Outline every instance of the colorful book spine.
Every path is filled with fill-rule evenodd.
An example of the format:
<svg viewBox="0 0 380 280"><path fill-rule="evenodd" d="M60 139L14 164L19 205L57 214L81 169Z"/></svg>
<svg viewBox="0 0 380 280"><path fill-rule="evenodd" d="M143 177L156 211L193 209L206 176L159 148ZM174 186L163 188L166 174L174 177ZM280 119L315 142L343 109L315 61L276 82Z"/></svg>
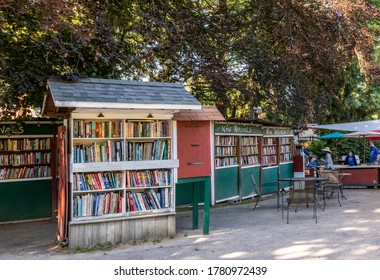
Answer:
<svg viewBox="0 0 380 280"><path fill-rule="evenodd" d="M120 213L122 212L122 196L120 192L110 192L108 193L91 193L87 194L75 195L73 199L73 216L77 217L100 216L109 214Z"/></svg>
<svg viewBox="0 0 380 280"><path fill-rule="evenodd" d="M122 186L122 173L118 172L98 172L96 173L75 173L73 183L73 190L76 191L101 190L116 189L120 189Z"/></svg>

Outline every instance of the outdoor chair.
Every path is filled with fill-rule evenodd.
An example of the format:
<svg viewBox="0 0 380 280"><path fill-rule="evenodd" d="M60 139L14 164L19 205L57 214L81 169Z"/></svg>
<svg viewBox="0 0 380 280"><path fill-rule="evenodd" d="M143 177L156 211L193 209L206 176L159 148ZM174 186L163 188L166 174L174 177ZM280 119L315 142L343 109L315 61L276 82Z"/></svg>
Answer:
<svg viewBox="0 0 380 280"><path fill-rule="evenodd" d="M321 185L320 193L323 197L324 201L324 205L326 205L326 199L331 199L334 197L335 193L340 207L341 207L340 197L345 198L343 194L343 185L342 181L343 177L339 173L339 171L323 170L319 171L321 177L329 178L329 180L322 183Z"/></svg>
<svg viewBox="0 0 380 280"><path fill-rule="evenodd" d="M280 204L279 197L281 194L282 202L282 206L281 204L282 210L282 216L283 214L283 207L284 195L289 192L291 187L287 187L281 188L280 183L278 182L267 182L269 183L264 183L263 182L262 187L271 187L275 186L277 190L276 192L277 200L277 208L279 212ZM254 189L254 195L253 199L255 199L255 203L253 209L254 210L255 210L262 196L261 189L260 191L260 186L256 181L254 176L253 173L250 173L250 177L252 181Z"/></svg>
<svg viewBox="0 0 380 280"><path fill-rule="evenodd" d="M257 183L254 177L253 173L250 173L250 178L251 178L254 190L254 192L252 193L254 201L254 205L252 210L255 210L260 200L261 196L260 187Z"/></svg>

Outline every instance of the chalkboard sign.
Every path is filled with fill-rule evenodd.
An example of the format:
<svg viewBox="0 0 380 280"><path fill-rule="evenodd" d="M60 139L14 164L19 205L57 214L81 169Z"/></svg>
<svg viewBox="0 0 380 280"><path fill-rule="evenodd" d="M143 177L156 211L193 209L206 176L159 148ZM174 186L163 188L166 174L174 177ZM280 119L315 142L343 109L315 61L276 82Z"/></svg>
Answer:
<svg viewBox="0 0 380 280"><path fill-rule="evenodd" d="M227 123L216 123L214 129L214 133L217 134L238 135L262 135L262 126L260 125L247 124Z"/></svg>
<svg viewBox="0 0 380 280"><path fill-rule="evenodd" d="M39 122L27 123L17 124L14 122L3 122L1 123L0 124L0 136L5 136L28 135L53 135L54 129L54 127L58 127L58 123L48 122Z"/></svg>
<svg viewBox="0 0 380 280"><path fill-rule="evenodd" d="M274 136L272 137L279 136L293 136L293 130L289 128L275 127L264 127L263 130L263 135L266 136Z"/></svg>

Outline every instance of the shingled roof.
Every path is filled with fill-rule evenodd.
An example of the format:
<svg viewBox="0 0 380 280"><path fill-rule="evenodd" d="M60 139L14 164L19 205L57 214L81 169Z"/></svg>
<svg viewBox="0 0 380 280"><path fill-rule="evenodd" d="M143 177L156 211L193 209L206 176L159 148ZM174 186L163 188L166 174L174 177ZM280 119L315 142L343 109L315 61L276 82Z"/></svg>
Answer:
<svg viewBox="0 0 380 280"><path fill-rule="evenodd" d="M50 78L47 83L48 90L48 94L44 102L44 107L43 111L48 112L52 107L57 108L96 108L129 109L201 109L200 102L187 91L183 85L173 83L132 81L108 79L91 78L81 79L77 81L66 81L60 78Z"/></svg>
<svg viewBox="0 0 380 280"><path fill-rule="evenodd" d="M215 106L206 105L202 105L202 106L201 110L184 110L180 112L174 114L173 119L179 121L224 121L225 119L219 111Z"/></svg>

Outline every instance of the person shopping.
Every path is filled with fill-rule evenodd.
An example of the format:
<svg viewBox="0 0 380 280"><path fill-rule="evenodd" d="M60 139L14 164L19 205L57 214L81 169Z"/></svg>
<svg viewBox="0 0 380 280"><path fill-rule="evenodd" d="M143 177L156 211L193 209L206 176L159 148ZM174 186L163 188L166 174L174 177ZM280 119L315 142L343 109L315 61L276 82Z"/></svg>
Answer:
<svg viewBox="0 0 380 280"><path fill-rule="evenodd" d="M311 156L310 152L307 149L309 145L306 143L304 143L301 147L300 152L299 150L299 155L300 155L306 158L307 160L307 157Z"/></svg>
<svg viewBox="0 0 380 280"><path fill-rule="evenodd" d="M349 150L345 159L344 163L345 165L354 166L358 165L355 155L353 154L351 150Z"/></svg>
<svg viewBox="0 0 380 280"><path fill-rule="evenodd" d="M369 164L372 165L378 165L379 163L380 158L380 154L379 149L375 146L373 141L369 141L368 144L370 148L369 155Z"/></svg>
<svg viewBox="0 0 380 280"><path fill-rule="evenodd" d="M332 153L329 147L325 147L325 148L321 150L325 152L325 157L321 159L324 163L325 169L328 170L333 170L334 166L333 164Z"/></svg>
<svg viewBox="0 0 380 280"><path fill-rule="evenodd" d="M314 155L311 155L309 158L309 160L308 165L313 167L317 167L320 165L316 162L316 158L318 158Z"/></svg>

